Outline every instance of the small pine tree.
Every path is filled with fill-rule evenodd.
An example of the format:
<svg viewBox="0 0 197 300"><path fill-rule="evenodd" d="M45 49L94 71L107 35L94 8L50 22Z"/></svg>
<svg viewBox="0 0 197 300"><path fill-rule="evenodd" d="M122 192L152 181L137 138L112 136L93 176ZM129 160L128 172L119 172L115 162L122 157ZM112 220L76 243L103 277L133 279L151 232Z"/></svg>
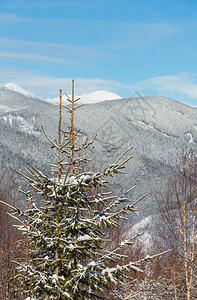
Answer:
<svg viewBox="0 0 197 300"><path fill-rule="evenodd" d="M76 142L80 137L79 131L74 132L74 113L81 105L75 106L78 99L74 100L74 81L72 87L72 99L68 98L70 105L66 106L71 115L71 123L69 129L64 131L61 127L62 119L62 96L60 92L58 139L53 142L42 128L46 137L57 152L57 164L51 166L53 176L45 175L29 163L26 170L29 174L25 175L17 171L27 181L29 188L27 192L21 191L25 196L28 205L26 210L10 206L11 210L10 216L18 221L17 229L28 237L29 257L23 262L17 262L17 274L14 278L24 285L26 299L102 299L102 292L113 284L124 284L124 278L129 271L140 271L139 264L144 261L151 259L151 257L147 257L139 261L124 264L125 255L121 254L122 248L133 243L135 237L122 241L116 249L108 251L105 246L107 242L105 235L105 227L118 226L119 220L127 219L128 212L136 211L135 206L145 195L132 204L127 204L128 200L126 196L132 189L128 190L122 197L113 196L110 192L91 193L93 187L105 187L105 177L123 173L122 168L131 158L125 156L131 149L124 152L116 161L101 172L85 172L78 166L82 163L88 163L89 148L94 141L87 137L81 146L76 147ZM41 199L41 206L36 205L35 194ZM120 265L110 268L110 264L120 260ZM85 151L83 155L79 155L81 151ZM98 205L103 208L98 210Z"/></svg>

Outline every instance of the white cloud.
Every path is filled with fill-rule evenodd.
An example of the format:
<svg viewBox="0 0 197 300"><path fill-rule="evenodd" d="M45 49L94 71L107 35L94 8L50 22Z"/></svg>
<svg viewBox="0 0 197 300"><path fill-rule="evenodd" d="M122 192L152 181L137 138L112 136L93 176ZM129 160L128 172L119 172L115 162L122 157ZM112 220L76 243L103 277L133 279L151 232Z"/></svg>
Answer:
<svg viewBox="0 0 197 300"><path fill-rule="evenodd" d="M144 46L149 46L158 41L170 38L175 35L180 31L180 24L169 22L146 23L144 22L120 21L104 20L95 19L93 14L88 18L81 19L77 18L75 19L67 17L62 19L60 18L39 18L36 16L33 18L24 18L16 14L0 14L0 22L2 26L5 26L4 22L12 24L15 23L16 29L23 32L25 26L27 32L34 33L33 38L41 41L45 40L46 41L67 41L71 40L73 44L84 45L88 35L88 44L96 44L98 49L103 49L103 47L107 47L114 52L114 47L122 49L140 49ZM39 1L37 4L33 2L33 5L40 5ZM25 33L24 37L29 38ZM93 6L95 10L95 2ZM9 32L7 36L10 36Z"/></svg>
<svg viewBox="0 0 197 300"><path fill-rule="evenodd" d="M52 62L61 63L72 65L78 65L86 67L89 65L75 61L58 58L47 56L33 54L29 53L11 52L0 52L0 58L7 58L16 59L20 59L25 60L23 59L30 60L48 61Z"/></svg>
<svg viewBox="0 0 197 300"><path fill-rule="evenodd" d="M103 49L103 50L99 49L95 47L89 47L77 45L64 44L58 43L46 42L38 41L24 40L20 40L4 38L0 37L0 46L7 49L13 48L11 49L28 49L25 51L29 51L29 49L33 49L33 51L39 51L47 53L59 54L57 55L53 55L59 57L60 53L64 58L68 55L72 55L72 57L91 57L95 58L102 57L107 56L105 57L110 57L110 53L109 53ZM20 51L17 52L21 53Z"/></svg>
<svg viewBox="0 0 197 300"><path fill-rule="evenodd" d="M180 73L180 74L155 77L136 83L135 87L136 89L145 91L149 90L156 91L160 94L172 95L176 98L177 96L188 97L192 99L197 99L197 74L191 73Z"/></svg>

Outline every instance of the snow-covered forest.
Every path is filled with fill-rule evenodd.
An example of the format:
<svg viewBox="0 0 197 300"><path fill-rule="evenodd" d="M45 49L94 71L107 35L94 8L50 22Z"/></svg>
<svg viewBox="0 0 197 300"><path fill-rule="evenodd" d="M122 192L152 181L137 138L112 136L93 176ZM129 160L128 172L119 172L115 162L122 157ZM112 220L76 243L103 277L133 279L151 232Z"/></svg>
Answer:
<svg viewBox="0 0 197 300"><path fill-rule="evenodd" d="M125 166L131 161L133 149L125 143L125 150L117 155L115 160L98 170L95 162L97 156L92 155L94 151L95 138L90 138L75 127L75 113L80 107L74 95L74 82L71 95L68 99L68 106L62 106L62 95L60 91L59 115L56 120L57 136L54 140L43 125L42 132L47 141L45 156L51 150L53 154L53 160L50 165L50 172L47 164L45 172L27 161L25 172L16 171L26 184L19 183L15 175L9 175L6 169L1 173L0 208L0 222L1 238L0 245L1 257L0 261L1 299L108 299L197 299L196 233L197 228L196 217L197 208L196 197L197 159L195 152L183 148L181 153L176 157L176 168L172 168L165 185L157 189L155 200L159 222L157 233L153 232L150 240L150 231L146 242L146 232L136 231L129 220L133 215L138 214L139 219L141 210L140 204L149 196L149 189L136 199L133 198L135 186L131 185L124 191L120 188L113 191L113 185L108 183L117 178L124 178L126 171ZM66 110L70 116L70 124L65 129L63 121ZM27 130L31 133L36 130L28 125ZM5 122L15 122L15 119L6 118ZM138 184L143 185L144 175ZM41 130L37 129L36 134L41 135ZM146 221L142 214L141 222ZM124 229L129 225L129 230Z"/></svg>

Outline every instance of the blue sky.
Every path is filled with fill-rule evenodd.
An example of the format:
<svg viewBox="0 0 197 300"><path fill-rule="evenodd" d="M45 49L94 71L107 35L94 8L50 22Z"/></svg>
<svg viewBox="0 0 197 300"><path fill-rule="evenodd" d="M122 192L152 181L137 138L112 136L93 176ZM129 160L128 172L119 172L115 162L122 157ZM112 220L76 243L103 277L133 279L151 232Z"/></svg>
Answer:
<svg viewBox="0 0 197 300"><path fill-rule="evenodd" d="M128 97L137 92L143 95L161 95L192 105L197 105L197 1L187 0L161 1L155 0L100 0L96 1L90 0L58 0L54 1L48 0L0 0L0 86L9 82L14 82L35 94L44 98L57 96L60 88L70 93L71 78L75 78L77 94L87 93L99 90L107 90L118 94L123 97Z"/></svg>

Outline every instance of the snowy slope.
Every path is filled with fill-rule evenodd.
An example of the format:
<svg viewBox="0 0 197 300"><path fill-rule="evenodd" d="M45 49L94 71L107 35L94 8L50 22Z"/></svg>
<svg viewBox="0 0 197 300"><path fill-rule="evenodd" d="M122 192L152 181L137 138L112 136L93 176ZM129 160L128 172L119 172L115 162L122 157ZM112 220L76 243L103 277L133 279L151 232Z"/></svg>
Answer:
<svg viewBox="0 0 197 300"><path fill-rule="evenodd" d="M20 109L26 109L29 107L34 107L38 105L38 104L43 105L50 105L38 97L29 92L17 85L13 83L10 83L0 87L0 115L2 112L17 111Z"/></svg>
<svg viewBox="0 0 197 300"><path fill-rule="evenodd" d="M87 94L83 94L79 96L77 96L76 94L75 99L80 98L80 103L88 104L100 102L104 101L109 100L121 99L122 98L118 95L114 93L102 90L101 90ZM52 104L59 104L59 97L55 97L57 98L50 99L46 99L46 101ZM63 95L62 99L64 104L67 100L67 96L65 95ZM70 94L69 97L71 97Z"/></svg>
<svg viewBox="0 0 197 300"><path fill-rule="evenodd" d="M140 209L136 220L132 216L130 224L135 224L139 227L148 226L149 221L155 221L156 209L154 194L156 190L165 185L167 176L177 164L177 155L183 147L197 151L197 109L188 106L164 97L156 96L101 101L93 104L89 104L76 111L75 124L75 130L80 129L83 135L93 137L98 134L95 143L95 149L92 160L96 161L93 165L94 170L100 169L116 160L121 153L130 146L134 146L132 153L134 157L128 164L123 176L114 177L112 188L117 195L121 195L133 185L137 185L136 189L130 194L131 202L148 192L152 194L139 205ZM0 164L13 166L22 171L28 161L45 172L50 162L55 163L56 157L50 148L48 142L43 135L39 125L43 124L50 138L56 138L58 114L58 107L38 99L23 95L3 86L0 90ZM64 127L69 124L69 116L64 109L63 118ZM147 224L140 223L143 218L147 219Z"/></svg>

